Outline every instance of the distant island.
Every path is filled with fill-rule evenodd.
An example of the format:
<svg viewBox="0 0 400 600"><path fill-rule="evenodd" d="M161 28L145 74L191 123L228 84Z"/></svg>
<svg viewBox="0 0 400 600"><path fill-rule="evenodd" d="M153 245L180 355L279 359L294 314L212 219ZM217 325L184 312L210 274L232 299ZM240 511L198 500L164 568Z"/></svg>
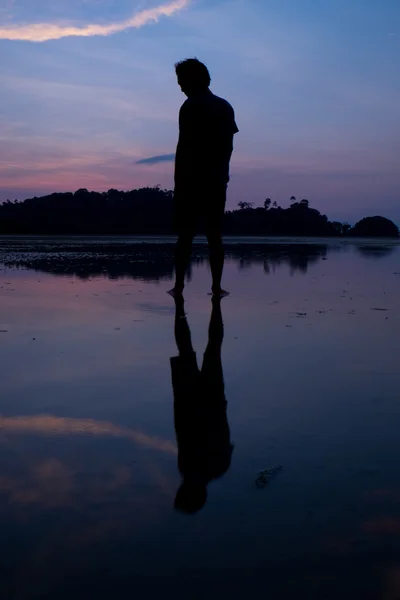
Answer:
<svg viewBox="0 0 400 600"><path fill-rule="evenodd" d="M23 201L7 201L0 205L0 234L99 235L167 235L173 233L172 220L173 192L156 186L137 189L125 192L113 189L101 193L80 189L75 192L55 193L46 196L29 198ZM289 208L283 208L267 197L263 207L254 208L252 203L243 201L238 203L238 209L225 212L224 231L225 235L290 236L321 236L386 237L399 238L399 229L393 221L381 216L371 216L362 219L353 226L336 221L329 221L328 217L311 207L307 199L298 200L292 195Z"/></svg>

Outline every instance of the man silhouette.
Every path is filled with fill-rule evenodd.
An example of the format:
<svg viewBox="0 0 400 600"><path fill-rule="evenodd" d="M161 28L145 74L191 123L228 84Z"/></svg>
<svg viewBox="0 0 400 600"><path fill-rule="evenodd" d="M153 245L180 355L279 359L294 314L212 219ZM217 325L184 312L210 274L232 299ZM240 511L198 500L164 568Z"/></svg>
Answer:
<svg viewBox="0 0 400 600"><path fill-rule="evenodd" d="M230 433L227 417L227 404L225 396L221 354L223 338L223 325L221 309L221 298L213 296L213 305L209 327L209 336L201 370L198 367L196 356L192 346L190 331L185 315L183 295L175 296L176 311L175 316L175 337L179 355L171 358L171 367L174 398L174 418L178 450L178 467L183 480L175 499L175 508L184 512L193 514L203 507L207 498L207 484L212 480L224 475L230 466L233 447L230 441Z"/></svg>
<svg viewBox="0 0 400 600"><path fill-rule="evenodd" d="M179 112L179 138L176 153L175 168L174 223L178 238L175 254L175 286L169 293L173 296L183 294L185 274L190 262L193 239L196 233L199 217L203 218L209 249L209 254L212 277L212 295L222 296L228 294L221 287L221 283L224 261L224 254L222 242L222 226L225 208L227 186L229 179L229 164L233 149L233 135L238 132L233 108L227 101L213 94L209 88L211 80L208 68L194 57L175 64L178 83L187 98Z"/></svg>

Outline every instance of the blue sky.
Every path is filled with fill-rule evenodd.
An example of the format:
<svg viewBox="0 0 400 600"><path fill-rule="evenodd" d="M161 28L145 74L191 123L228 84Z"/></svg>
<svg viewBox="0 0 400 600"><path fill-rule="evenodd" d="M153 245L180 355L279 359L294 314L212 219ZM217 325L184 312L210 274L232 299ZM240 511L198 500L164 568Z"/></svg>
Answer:
<svg viewBox="0 0 400 600"><path fill-rule="evenodd" d="M262 204L267 196L286 206L291 195L308 198L312 205L333 218L353 221L367 214L382 214L400 222L400 0L129 0L0 0L0 200L86 187L94 190L124 189L157 184L173 187L173 161L142 160L174 153L177 139L177 115L184 98L176 83L173 66L177 60L195 55L210 67L213 91L229 100L235 109L240 133L236 136L228 203L232 208L240 199Z"/></svg>

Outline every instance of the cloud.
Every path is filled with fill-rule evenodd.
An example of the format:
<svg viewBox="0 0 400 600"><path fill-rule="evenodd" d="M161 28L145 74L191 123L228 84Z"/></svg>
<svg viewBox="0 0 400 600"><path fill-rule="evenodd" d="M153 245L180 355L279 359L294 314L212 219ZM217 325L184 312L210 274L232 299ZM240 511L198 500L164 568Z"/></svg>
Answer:
<svg viewBox="0 0 400 600"><path fill-rule="evenodd" d="M45 23L35 23L23 25L18 24L0 27L0 39L24 41L37 42L43 42L73 36L87 37L94 36L107 36L133 28L139 28L149 23L158 21L161 16L170 16L188 6L191 0L173 0L168 3L152 8L140 11L124 21L117 22L106 25L98 24L89 24L81 26L76 26L69 24Z"/></svg>
<svg viewBox="0 0 400 600"><path fill-rule="evenodd" d="M154 156L147 158L142 159L136 162L135 164L155 164L163 162L170 162L175 160L175 154L167 154L163 155L160 155Z"/></svg>

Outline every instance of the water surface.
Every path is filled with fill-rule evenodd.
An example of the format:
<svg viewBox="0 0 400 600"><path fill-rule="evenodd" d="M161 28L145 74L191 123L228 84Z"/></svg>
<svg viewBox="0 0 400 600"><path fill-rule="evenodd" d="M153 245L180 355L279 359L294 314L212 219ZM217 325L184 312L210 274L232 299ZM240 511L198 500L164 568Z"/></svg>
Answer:
<svg viewBox="0 0 400 600"><path fill-rule="evenodd" d="M178 355L175 337L175 305L165 292L172 284L173 248L168 238L0 238L0 354L1 386L0 409L0 585L3 599L92 598L187 598L370 599L394 600L400 597L400 406L399 402L400 250L397 243L377 241L229 239L224 284L233 294L221 302L224 331L222 354L227 423L233 450L225 473L208 484L206 503L192 516L173 508L182 479L178 464L170 358ZM184 306L199 367L209 340L210 275L202 240L196 245ZM284 468L262 489L255 484L259 471L280 465ZM189 440L196 426L184 416L183 427ZM215 439L222 430L220 425L212 430Z"/></svg>

